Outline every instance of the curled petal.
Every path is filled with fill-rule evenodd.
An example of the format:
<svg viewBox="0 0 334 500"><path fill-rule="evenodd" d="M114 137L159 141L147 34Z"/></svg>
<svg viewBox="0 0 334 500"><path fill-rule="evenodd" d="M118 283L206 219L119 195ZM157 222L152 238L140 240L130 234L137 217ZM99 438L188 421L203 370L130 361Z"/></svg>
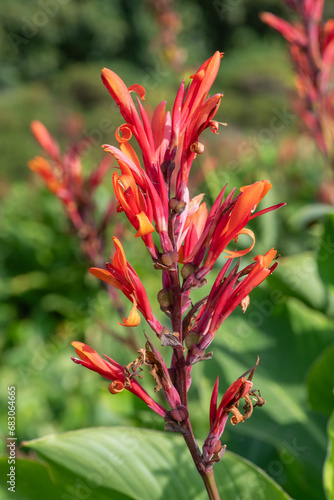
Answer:
<svg viewBox="0 0 334 500"><path fill-rule="evenodd" d="M271 189L272 185L268 180L264 180L262 181L258 181L253 184L241 187L240 190L243 194L247 189L254 197L255 191L256 193L255 197L257 197L257 204L264 198L269 191ZM262 192L261 190L262 187Z"/></svg>
<svg viewBox="0 0 334 500"><path fill-rule="evenodd" d="M245 377L241 377L234 382L232 384L226 391L223 397L219 406L218 411L222 411L226 410L229 406L237 401L243 397L251 390L253 384L250 380L246 380Z"/></svg>
<svg viewBox="0 0 334 500"><path fill-rule="evenodd" d="M128 89L129 92L134 92L138 94L141 100L145 101L145 96L146 92L144 87L142 85L138 84L132 84Z"/></svg>
<svg viewBox="0 0 334 500"><path fill-rule="evenodd" d="M123 391L124 387L124 383L119 380L115 380L109 385L108 389L111 394L116 394Z"/></svg>
<svg viewBox="0 0 334 500"><path fill-rule="evenodd" d="M232 251L226 250L224 251L229 254L224 258L236 258L244 256L252 250L255 244L255 237L254 233L250 229L244 228L238 233L238 234L236 238L241 234L245 234L251 237L253 242L251 246L243 250L237 251Z"/></svg>
<svg viewBox="0 0 334 500"><path fill-rule="evenodd" d="M122 125L116 129L115 136L119 144L126 142L130 140L132 136L132 132L130 127L126 124L124 124ZM123 134L121 135L120 136L120 131Z"/></svg>
<svg viewBox="0 0 334 500"><path fill-rule="evenodd" d="M134 298L133 305L133 306L128 318L123 317L123 323L117 323L120 324L121 326L130 327L134 327L139 325L140 321L140 316L137 310L137 306L136 301Z"/></svg>

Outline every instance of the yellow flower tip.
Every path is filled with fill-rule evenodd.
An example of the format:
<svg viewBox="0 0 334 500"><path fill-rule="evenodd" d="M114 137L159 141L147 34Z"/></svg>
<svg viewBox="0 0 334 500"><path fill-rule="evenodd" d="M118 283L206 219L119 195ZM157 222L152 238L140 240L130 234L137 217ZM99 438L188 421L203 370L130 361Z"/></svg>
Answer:
<svg viewBox="0 0 334 500"><path fill-rule="evenodd" d="M86 361L88 360L92 362L97 365L101 365L101 359L100 357L94 349L87 345L81 342L75 341L71 343L75 348L76 353L80 358L81 360Z"/></svg>
<svg viewBox="0 0 334 500"><path fill-rule="evenodd" d="M137 220L139 224L139 228L135 236L137 237L141 237L151 233L155 231L155 229L151 222L149 220L146 214L143 211L136 215Z"/></svg>
<svg viewBox="0 0 334 500"><path fill-rule="evenodd" d="M131 85L128 89L129 92L133 92L137 93L142 101L146 100L145 99L145 96L146 92L144 87L142 85L138 84L133 84L135 85Z"/></svg>
<svg viewBox="0 0 334 500"><path fill-rule="evenodd" d="M136 301L134 300L132 309L130 313L128 318L123 317L123 323L117 323L120 324L121 326L130 327L134 327L139 325L140 321L140 316L137 309Z"/></svg>
<svg viewBox="0 0 334 500"><path fill-rule="evenodd" d="M91 274L114 287L119 289L120 285L116 280L107 270L98 268L90 268L89 271Z"/></svg>
<svg viewBox="0 0 334 500"><path fill-rule="evenodd" d="M37 156L37 157L32 158L34 159L28 161L28 166L31 170L36 172L39 173L51 173L52 171L51 167L49 163L45 158Z"/></svg>
<svg viewBox="0 0 334 500"><path fill-rule="evenodd" d="M228 256L224 258L236 258L244 256L252 250L255 244L255 237L254 232L247 228L243 228L236 236L235 242L236 241L237 241L239 235L244 234L250 236L252 240L252 245L249 247L243 250L237 251L233 251L225 250L225 251L228 255Z"/></svg>
<svg viewBox="0 0 334 500"><path fill-rule="evenodd" d="M261 255L259 255L255 256L253 260L257 262L264 268L268 268L271 263L276 256L277 252L273 246L273 248L266 252L263 256Z"/></svg>
<svg viewBox="0 0 334 500"><path fill-rule="evenodd" d="M84 345L85 347L85 344L81 342L77 341L73 341L72 343L71 341L71 345L76 349L81 349Z"/></svg>

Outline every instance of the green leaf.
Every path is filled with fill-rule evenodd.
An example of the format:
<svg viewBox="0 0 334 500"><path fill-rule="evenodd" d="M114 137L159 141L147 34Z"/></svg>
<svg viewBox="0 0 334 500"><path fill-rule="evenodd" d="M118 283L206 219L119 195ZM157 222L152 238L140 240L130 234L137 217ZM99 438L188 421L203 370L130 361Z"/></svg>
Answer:
<svg viewBox="0 0 334 500"><path fill-rule="evenodd" d="M319 272L322 279L327 285L334 287L334 268L333 264L334 244L334 214L329 215L324 226L324 231L320 246L318 252L317 259Z"/></svg>
<svg viewBox="0 0 334 500"><path fill-rule="evenodd" d="M192 461L182 436L156 431L121 427L107 428L100 427L80 430L57 435L52 435L25 443L26 446L34 450L49 463L55 477L59 477L59 471L66 470L80 479L81 489L85 485L94 490L94 500L99 498L100 489L111 494L109 498L116 498L111 493L118 492L136 500L163 500L170 498L177 500L206 500L207 496L203 483ZM227 452L220 463L215 466L217 483L222 499L227 500L241 499L252 494L258 499L284 500L289 498L277 484L262 471L246 460L232 453ZM72 494L75 499L75 490L72 486Z"/></svg>
<svg viewBox="0 0 334 500"><path fill-rule="evenodd" d="M308 391L308 399L311 406L314 410L324 413L325 415L330 416L334 407L334 397L333 393L334 383L334 373L333 369L334 363L334 342L320 354L311 367L307 377Z"/></svg>
<svg viewBox="0 0 334 500"><path fill-rule="evenodd" d="M282 294L297 298L302 301L307 305L313 308L320 310L325 311L328 305L328 299L325 287L319 275L317 264L313 252L306 252L294 255L287 258L281 258L278 267L268 281L270 288Z"/></svg>
<svg viewBox="0 0 334 500"><path fill-rule="evenodd" d="M6 483L8 479L7 475L10 471L10 466L7 457L0 457L0 477L7 479L1 483L0 490L0 499L31 500L35 498L37 500L42 499L55 500L59 500L63 491L61 485L54 483L46 466L38 462L30 460L16 459L14 467L15 467L15 493L7 489L12 485Z"/></svg>
<svg viewBox="0 0 334 500"><path fill-rule="evenodd" d="M334 500L334 411L328 423L328 435L329 439L327 456L326 461L324 467L323 475L324 481L324 487L326 494L327 500Z"/></svg>
<svg viewBox="0 0 334 500"><path fill-rule="evenodd" d="M334 210L333 206L324 204L317 203L313 203L309 205L305 205L294 213L293 217L290 218L289 222L292 228L296 230L300 230L305 228L309 224L321 219L329 214L333 214Z"/></svg>

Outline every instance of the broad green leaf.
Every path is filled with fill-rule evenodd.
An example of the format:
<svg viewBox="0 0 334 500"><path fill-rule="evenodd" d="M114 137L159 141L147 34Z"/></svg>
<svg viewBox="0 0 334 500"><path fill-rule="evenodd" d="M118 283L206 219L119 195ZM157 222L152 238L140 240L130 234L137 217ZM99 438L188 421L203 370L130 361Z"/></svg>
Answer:
<svg viewBox="0 0 334 500"><path fill-rule="evenodd" d="M2 457L0 460L0 475L2 479L7 478L0 483L0 500L12 499L19 500L31 500L35 498L37 500L57 500L61 499L61 493L64 491L60 484L55 484L50 475L47 467L39 462L31 460L16 459L15 464L15 493L7 490L10 484L6 484L8 479L7 474L9 474L10 468L7 457Z"/></svg>
<svg viewBox="0 0 334 500"><path fill-rule="evenodd" d="M308 399L312 409L323 413L328 416L330 416L334 407L334 396L333 392L334 388L334 373L333 369L334 363L334 344L332 344L327 348L325 349L315 361L311 367L307 377L308 389Z"/></svg>
<svg viewBox="0 0 334 500"><path fill-rule="evenodd" d="M328 435L329 439L327 456L325 464L323 473L324 481L324 487L326 494L327 500L334 500L334 411L328 423Z"/></svg>
<svg viewBox="0 0 334 500"><path fill-rule="evenodd" d="M281 258L278 267L270 277L268 283L271 289L278 293L297 298L302 301L307 305L313 308L320 310L325 311L327 307L327 296L325 287L319 275L317 263L313 252L306 252L291 256L287 258Z"/></svg>
<svg viewBox="0 0 334 500"><path fill-rule="evenodd" d="M102 487L104 492L120 492L135 500L163 500L170 498L177 500L207 500L207 495L201 479L195 468L182 436L152 430L121 427L107 428L100 427L47 436L24 444L34 450L48 462L57 479L57 471L65 469L80 479L81 488L85 485L94 490L94 500ZM215 466L217 485L223 500L233 500L254 496L258 499L284 500L289 498L277 484L262 471L246 460L232 453L227 452L220 463ZM76 499L75 489L71 492Z"/></svg>
<svg viewBox="0 0 334 500"><path fill-rule="evenodd" d="M333 264L334 248L334 214L328 216L324 226L324 231L320 246L318 250L317 260L318 264L319 272L322 279L328 286L334 287L334 268Z"/></svg>

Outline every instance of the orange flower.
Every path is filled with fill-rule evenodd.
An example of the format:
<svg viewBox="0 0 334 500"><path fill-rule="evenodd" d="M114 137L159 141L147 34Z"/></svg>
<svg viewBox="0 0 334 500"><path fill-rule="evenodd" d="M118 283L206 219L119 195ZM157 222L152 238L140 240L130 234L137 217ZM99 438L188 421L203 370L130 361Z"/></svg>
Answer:
<svg viewBox="0 0 334 500"><path fill-rule="evenodd" d="M263 255L259 255L254 258L255 263L251 264L246 268L238 272L238 263L227 276L225 276L231 265L232 259L229 259L218 275L214 283L206 302L202 307L197 315L196 320L190 333L196 336L200 339L197 344L193 345L189 351L187 358L187 364L192 365L197 360L199 355L203 354L213 340L220 326L245 298L249 295L251 291L267 278L274 270L277 266L278 262L269 267L276 256L277 252L273 248Z"/></svg>
<svg viewBox="0 0 334 500"><path fill-rule="evenodd" d="M130 222L137 230L136 237L147 235L155 231L155 229L151 222L153 218L150 210L151 221L145 212L147 209L147 205L141 191L139 191L132 174L130 170L126 168L127 174L119 176L116 171L113 175L113 186L116 197L122 209L126 214ZM124 165L123 166L123 170L125 170Z"/></svg>
<svg viewBox="0 0 334 500"><path fill-rule="evenodd" d="M141 312L154 331L160 333L162 328L161 324L157 321L153 314L145 289L137 274L127 260L122 246L119 240L113 236L114 245L116 250L111 263L106 264L107 269L91 268L90 272L95 276L112 286L118 289L132 302L133 306L128 318L123 318L122 326L137 326L140 322L140 318L137 309Z"/></svg>
<svg viewBox="0 0 334 500"><path fill-rule="evenodd" d="M76 352L80 359L76 358L71 358L74 362L100 374L103 377L111 381L109 388L109 393L116 394L125 389L134 394L144 401L149 407L159 415L163 417L167 414L167 410L162 406L154 401L142 387L135 378L129 378L129 374L125 373L125 368L115 361L107 356L106 355L107 361L100 357L100 355L93 349L89 346L81 342L72 342Z"/></svg>

